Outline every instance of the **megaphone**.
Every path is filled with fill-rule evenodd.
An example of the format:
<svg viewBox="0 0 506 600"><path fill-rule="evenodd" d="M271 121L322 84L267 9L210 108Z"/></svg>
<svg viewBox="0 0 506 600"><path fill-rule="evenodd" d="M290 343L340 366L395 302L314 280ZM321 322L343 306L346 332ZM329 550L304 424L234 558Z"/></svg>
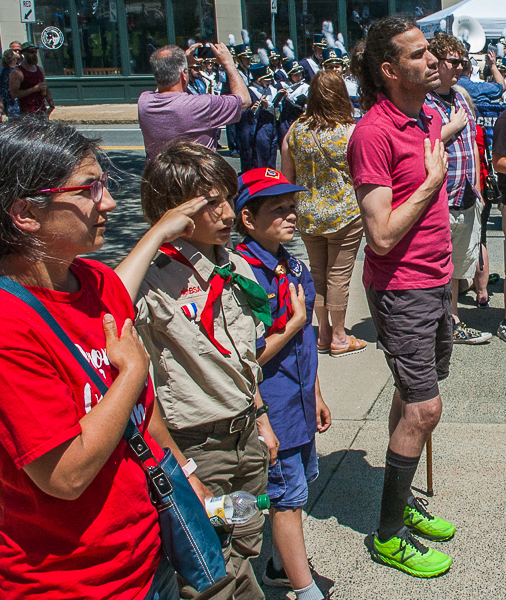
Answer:
<svg viewBox="0 0 506 600"><path fill-rule="evenodd" d="M485 32L481 25L475 18L466 16L455 17L452 29L453 35L470 45L469 52L474 53L480 52L484 47L486 40Z"/></svg>

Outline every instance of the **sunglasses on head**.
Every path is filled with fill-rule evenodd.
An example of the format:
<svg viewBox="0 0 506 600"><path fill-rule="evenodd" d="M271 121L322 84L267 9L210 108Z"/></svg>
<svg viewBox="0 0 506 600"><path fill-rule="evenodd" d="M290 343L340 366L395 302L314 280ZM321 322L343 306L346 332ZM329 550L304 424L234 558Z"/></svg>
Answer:
<svg viewBox="0 0 506 600"><path fill-rule="evenodd" d="M96 204L100 202L103 196L103 190L108 188L108 172L103 172L101 179L95 180L91 184L82 186L66 187L40 190L35 194L56 193L60 193L74 191L85 190L89 189L91 194L92 201Z"/></svg>
<svg viewBox="0 0 506 600"><path fill-rule="evenodd" d="M449 58L445 58L444 60L448 63L452 65L453 68L457 68L460 64L463 68L466 67L469 61L467 59Z"/></svg>

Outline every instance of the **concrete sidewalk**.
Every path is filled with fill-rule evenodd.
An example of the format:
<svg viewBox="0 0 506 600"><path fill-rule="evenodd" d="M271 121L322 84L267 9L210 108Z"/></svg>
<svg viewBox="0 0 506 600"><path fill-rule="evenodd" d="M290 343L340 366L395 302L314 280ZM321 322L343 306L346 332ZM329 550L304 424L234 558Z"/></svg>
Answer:
<svg viewBox="0 0 506 600"><path fill-rule="evenodd" d="M494 336L490 344L475 347L459 345L454 348L450 378L441 387L444 406L443 417L433 436L434 483L435 495L430 501L430 510L454 523L458 529L455 538L444 544L428 543L451 555L455 562L447 575L429 580L417 579L372 561L369 554L370 534L378 524L385 454L388 443L388 414L394 387L383 354L375 348L375 331L370 318L361 281L362 262L357 262L352 281L347 326L353 334L368 340L369 346L363 354L332 359L329 355L320 357L320 378L323 394L332 411L333 425L327 433L316 438L320 460L320 477L311 487L305 522L307 550L320 574L335 580L334 598L351 600L423 600L434 599L449 600L505 598L506 571L502 541L506 531L506 524L502 516L506 477L503 463L506 456L506 417L503 376L506 344ZM472 292L462 298L460 317L470 326L494 332L503 315L502 281L492 287L491 308L481 311L470 304L475 300ZM267 525L262 559L255 568L260 578L270 552L270 533ZM425 457L423 455L414 485L422 490L426 489ZM287 591L263 586L267 600L284 600ZM495 245L502 245L502 233L495 232ZM504 274L503 267L495 263L490 270Z"/></svg>
<svg viewBox="0 0 506 600"><path fill-rule="evenodd" d="M55 122L73 124L88 124L92 125L97 124L134 124L138 123L138 117L137 104L102 104L98 105L70 106L57 106L51 115L50 119Z"/></svg>

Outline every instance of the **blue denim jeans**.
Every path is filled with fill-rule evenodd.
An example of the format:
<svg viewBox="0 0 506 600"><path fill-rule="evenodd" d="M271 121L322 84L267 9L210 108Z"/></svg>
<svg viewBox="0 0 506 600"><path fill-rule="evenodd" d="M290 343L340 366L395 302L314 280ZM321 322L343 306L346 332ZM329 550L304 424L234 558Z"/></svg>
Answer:
<svg viewBox="0 0 506 600"><path fill-rule="evenodd" d="M174 569L165 556L163 554L158 568L155 574L150 588L144 600L179 600L179 594L177 580Z"/></svg>

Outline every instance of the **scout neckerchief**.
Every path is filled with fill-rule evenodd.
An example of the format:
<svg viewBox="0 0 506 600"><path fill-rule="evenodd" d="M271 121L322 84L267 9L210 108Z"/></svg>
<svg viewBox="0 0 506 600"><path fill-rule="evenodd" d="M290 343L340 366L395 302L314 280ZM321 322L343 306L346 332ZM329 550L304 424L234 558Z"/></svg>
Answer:
<svg viewBox="0 0 506 600"><path fill-rule="evenodd" d="M216 339L214 335L214 304L221 297L225 283L230 282L238 286L245 295L248 303L252 311L259 320L270 326L272 321L269 299L266 291L257 283L233 271L233 266L229 264L222 267L215 267L209 282L209 290L205 306L201 314L200 321L213 345L224 355L231 355L230 351L222 346ZM170 257L194 270L195 268L186 257L171 244L163 244L159 250Z"/></svg>
<svg viewBox="0 0 506 600"><path fill-rule="evenodd" d="M278 302L278 316L274 321L267 334L267 337L279 331L283 330L292 314L292 310L289 291L289 282L286 273L286 259L282 259L278 264L274 271L278 287L277 304ZM242 243L237 245L236 249L249 265L256 267L269 268L262 261L255 257L249 255L250 250L246 244Z"/></svg>

